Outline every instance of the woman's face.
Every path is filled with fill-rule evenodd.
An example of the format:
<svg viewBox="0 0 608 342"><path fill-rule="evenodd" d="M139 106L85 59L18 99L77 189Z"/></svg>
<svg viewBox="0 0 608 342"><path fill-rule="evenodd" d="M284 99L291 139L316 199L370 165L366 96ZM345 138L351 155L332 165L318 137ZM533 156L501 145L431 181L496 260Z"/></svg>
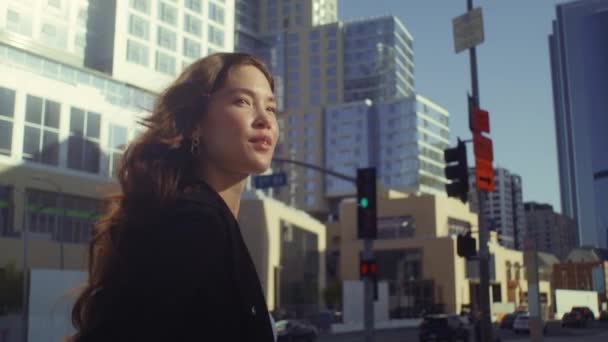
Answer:
<svg viewBox="0 0 608 342"><path fill-rule="evenodd" d="M212 167L222 172L234 173L245 175L261 173L269 168L278 138L278 128L276 116L276 103L269 82L259 69L250 65L243 65L232 68L223 87L212 95L207 114L203 117L200 127L200 134L201 150L204 154L204 168Z"/></svg>

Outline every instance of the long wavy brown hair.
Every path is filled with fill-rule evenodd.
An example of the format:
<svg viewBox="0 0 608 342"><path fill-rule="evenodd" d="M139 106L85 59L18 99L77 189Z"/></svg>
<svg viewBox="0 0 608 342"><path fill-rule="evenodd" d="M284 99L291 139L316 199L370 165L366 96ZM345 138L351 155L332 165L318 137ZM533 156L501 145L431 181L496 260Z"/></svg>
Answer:
<svg viewBox="0 0 608 342"><path fill-rule="evenodd" d="M167 88L158 97L150 115L141 122L148 129L129 145L122 158L117 175L121 189L120 193L106 197L108 205L102 218L95 224L93 237L89 245L88 256L88 280L78 295L72 311L72 322L78 332L67 340L74 342L78 342L95 328L96 323L104 318L99 316L111 314L95 308L93 299L96 294L114 283L120 282L118 269L124 256L119 251L118 245L123 235L135 226L145 226L145 222L150 219L150 213L154 213L171 203L185 186L196 180L201 162L191 151L191 135L205 114L208 102L212 99L211 95L223 86L231 69L237 66L248 65L255 66L266 76L274 92L274 81L267 67L258 59L252 55L241 53L217 53L201 59L192 64ZM121 250L138 247L120 245Z"/></svg>

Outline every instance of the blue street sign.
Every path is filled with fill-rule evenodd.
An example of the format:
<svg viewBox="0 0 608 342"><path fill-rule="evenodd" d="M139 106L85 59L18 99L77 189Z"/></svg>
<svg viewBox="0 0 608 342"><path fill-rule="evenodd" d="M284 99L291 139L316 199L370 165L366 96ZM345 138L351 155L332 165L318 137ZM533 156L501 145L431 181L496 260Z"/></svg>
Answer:
<svg viewBox="0 0 608 342"><path fill-rule="evenodd" d="M276 173L269 175L255 176L253 177L254 185L255 189L263 189L272 187L276 187L285 186L287 182L287 178L285 172L279 172L281 173Z"/></svg>

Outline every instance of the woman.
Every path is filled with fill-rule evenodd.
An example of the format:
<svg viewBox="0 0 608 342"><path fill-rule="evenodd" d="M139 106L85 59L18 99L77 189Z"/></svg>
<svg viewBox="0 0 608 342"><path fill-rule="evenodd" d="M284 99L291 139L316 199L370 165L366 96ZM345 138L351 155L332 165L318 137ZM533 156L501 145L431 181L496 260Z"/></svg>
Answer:
<svg viewBox="0 0 608 342"><path fill-rule="evenodd" d="M122 193L114 197L104 218L97 223L89 251L89 281L75 303L71 317L77 330L71 341L272 341L276 338L257 274L241 235L236 218L238 214L241 194L249 174L264 172L270 165L278 136L273 79L264 64L251 55L238 53L223 53L209 56L192 64L160 95L149 118L144 121L148 130L128 147L118 174Z"/></svg>

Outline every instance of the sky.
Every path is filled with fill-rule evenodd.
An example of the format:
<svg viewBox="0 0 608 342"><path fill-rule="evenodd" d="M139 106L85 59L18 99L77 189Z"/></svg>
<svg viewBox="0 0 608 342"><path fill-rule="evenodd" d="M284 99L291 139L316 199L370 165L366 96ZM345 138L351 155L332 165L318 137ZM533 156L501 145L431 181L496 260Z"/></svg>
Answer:
<svg viewBox="0 0 608 342"><path fill-rule="evenodd" d="M567 1L561 0L474 0L474 7L482 6L485 40L477 49L480 107L490 112L491 137L494 145L494 165L502 167L522 176L524 201L533 201L552 204L556 212L561 212L558 177L555 130L548 38L555 15L555 5ZM454 145L457 137L470 140L471 135L468 124L466 95L471 86L468 51L455 54L452 31L452 19L466 12L467 0L338 0L338 17L344 21L377 16L394 15L400 19L414 39L415 88L417 92L439 104L451 113L451 139ZM473 163L469 157L469 166Z"/></svg>

